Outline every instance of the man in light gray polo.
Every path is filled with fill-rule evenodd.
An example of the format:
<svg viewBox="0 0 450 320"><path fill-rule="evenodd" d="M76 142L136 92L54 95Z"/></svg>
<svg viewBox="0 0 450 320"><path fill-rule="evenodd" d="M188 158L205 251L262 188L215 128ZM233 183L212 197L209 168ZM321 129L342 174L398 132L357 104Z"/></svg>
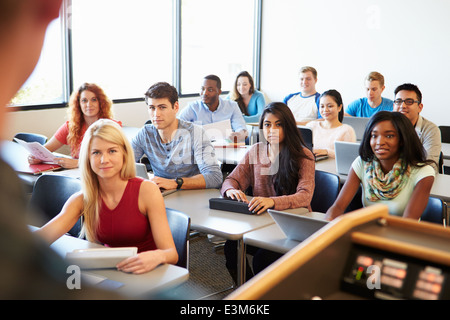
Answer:
<svg viewBox="0 0 450 320"><path fill-rule="evenodd" d="M145 94L145 98L152 123L144 126L132 140L136 161L140 161L144 154L148 157L154 174L152 180L162 189L168 190L175 189L187 189L220 188L223 176L216 158L213 146L202 127L176 118L179 107L177 89L165 82L160 82L151 86Z"/></svg>

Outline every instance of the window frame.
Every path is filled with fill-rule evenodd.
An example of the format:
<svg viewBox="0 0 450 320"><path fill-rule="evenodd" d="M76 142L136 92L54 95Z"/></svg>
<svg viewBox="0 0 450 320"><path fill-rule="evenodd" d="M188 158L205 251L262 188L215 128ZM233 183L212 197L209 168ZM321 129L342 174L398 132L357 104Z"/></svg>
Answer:
<svg viewBox="0 0 450 320"><path fill-rule="evenodd" d="M59 108L66 108L69 101L70 95L74 88L73 75L72 42L72 36L69 16L72 0L64 0L62 6L60 15L61 19L62 36L63 74L63 97L64 101L60 103L44 104L8 106L8 111L20 111L39 110ZM181 21L182 19L181 0L173 0L173 12L172 59L174 66L172 74L172 82L179 93L181 86ZM253 76L256 89L260 90L261 60L262 17L263 4L263 0L254 0L255 4L255 17L253 33ZM132 97L123 99L113 99L114 104L128 103L144 101L144 97ZM181 98L197 97L199 93L187 93L178 95ZM222 93L227 95L228 91Z"/></svg>

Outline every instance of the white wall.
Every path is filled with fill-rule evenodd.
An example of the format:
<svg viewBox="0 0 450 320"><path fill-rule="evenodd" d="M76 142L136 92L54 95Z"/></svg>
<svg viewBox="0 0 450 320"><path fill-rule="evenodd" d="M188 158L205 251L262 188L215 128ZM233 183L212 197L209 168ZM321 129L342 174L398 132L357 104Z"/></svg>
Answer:
<svg viewBox="0 0 450 320"><path fill-rule="evenodd" d="M7 114L7 128L3 131L7 133L3 138L9 140L14 137L15 133L22 132L31 132L43 134L50 138L55 132L67 119L67 108L59 108L55 109L38 110L11 112ZM113 104L114 117L122 122L123 126L142 127L149 117L145 103L143 102L140 102ZM180 109L185 107L189 102L198 98L197 96L192 98L188 98L180 99Z"/></svg>
<svg viewBox="0 0 450 320"><path fill-rule="evenodd" d="M341 92L345 104L364 95L364 77L371 71L379 71L385 76L386 82L385 96L393 99L393 92L396 86L405 82L417 83L423 94L424 116L438 125L445 124L450 125L450 100L447 94L448 75L450 75L450 21L447 17L450 12L450 0L371 0L264 0L261 79L261 89L266 95L269 101L280 101L289 93L299 91L298 78L298 69L304 65L313 65L318 71L318 81L317 88L319 92L334 88ZM51 137L56 130L66 118L66 109L51 109L47 110L14 112L10 114L5 139L11 139L15 133L20 131L41 133ZM144 102L116 104L114 110L116 118L122 121L124 125L140 127L148 118ZM181 108L196 97L179 101Z"/></svg>
<svg viewBox="0 0 450 320"><path fill-rule="evenodd" d="M370 1L366 0L265 0L263 10L263 24L261 82L261 88L271 100L281 100L289 93L299 91L298 71L301 66L308 65L314 66L318 72L317 90L321 92L332 88L340 91L346 104L364 95L364 78L371 71L379 71L385 76L386 88L383 95L392 99L395 87L406 82L416 83L422 91L424 107L422 115L438 125L450 125L450 101L447 97L448 76L450 72L450 20L447 16L450 12L450 1L436 0L374 0Z"/></svg>

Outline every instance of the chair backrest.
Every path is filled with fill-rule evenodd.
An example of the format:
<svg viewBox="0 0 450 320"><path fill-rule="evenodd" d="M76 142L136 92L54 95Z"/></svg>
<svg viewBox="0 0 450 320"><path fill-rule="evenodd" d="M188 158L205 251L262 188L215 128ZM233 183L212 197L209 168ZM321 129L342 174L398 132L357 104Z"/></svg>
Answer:
<svg viewBox="0 0 450 320"><path fill-rule="evenodd" d="M180 211L174 209L166 208L166 212L169 224L177 251L178 255L178 259L177 266L188 268L189 266L189 245L190 223L190 217Z"/></svg>
<svg viewBox="0 0 450 320"><path fill-rule="evenodd" d="M424 221L436 223L446 226L447 222L447 205L442 199L435 197L430 196L429 199L427 206L424 211L421 217L421 221Z"/></svg>
<svg viewBox="0 0 450 320"><path fill-rule="evenodd" d="M439 127L441 134L441 142L446 143L450 143L450 126L439 126Z"/></svg>
<svg viewBox="0 0 450 320"><path fill-rule="evenodd" d="M47 137L43 135L34 133L18 133L13 137L28 142L37 142L43 145L47 142Z"/></svg>
<svg viewBox="0 0 450 320"><path fill-rule="evenodd" d="M316 170L315 173L315 187L313 197L311 203L311 207L313 211L325 213L331 207L335 201L339 193L340 189L340 179L338 175L324 171Z"/></svg>
<svg viewBox="0 0 450 320"><path fill-rule="evenodd" d="M30 205L41 212L44 216L45 223L49 221L58 214L59 214L62 208L71 195L81 190L81 184L80 180L73 177L58 175L41 175L36 181L33 190L30 202ZM70 235L78 237L81 227L81 217L77 223L69 232Z"/></svg>

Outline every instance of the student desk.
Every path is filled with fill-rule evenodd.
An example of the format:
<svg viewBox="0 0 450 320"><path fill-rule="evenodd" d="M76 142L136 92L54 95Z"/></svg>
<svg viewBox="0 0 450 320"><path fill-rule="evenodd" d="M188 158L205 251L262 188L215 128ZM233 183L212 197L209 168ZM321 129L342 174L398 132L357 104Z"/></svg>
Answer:
<svg viewBox="0 0 450 320"><path fill-rule="evenodd" d="M251 245L260 248L265 249L283 254L287 252L292 249L300 243L300 241L293 240L287 239L287 238L279 226L276 223L257 230L244 234L243 239L245 245ZM324 219L325 214L318 212L310 212L306 213L302 213L298 214L318 219Z"/></svg>
<svg viewBox="0 0 450 320"><path fill-rule="evenodd" d="M245 263L245 252L243 240L243 236L247 233L275 223L271 216L266 212L259 215L250 215L219 210L209 209L209 199L220 197L220 191L217 189L201 189L199 190L180 190L164 197L165 205L168 208L176 209L190 216L191 220L191 228L198 231L219 236L228 240L236 240L238 244L238 285L243 283L244 279ZM294 209L285 211L289 212L297 212L298 210Z"/></svg>
<svg viewBox="0 0 450 320"><path fill-rule="evenodd" d="M0 148L0 156L13 170L17 172L19 177L24 184L27 192L31 193L33 187L38 175L29 174L23 172L27 172L29 167L28 158L29 152L22 146L15 142L11 141L1 141Z"/></svg>
<svg viewBox="0 0 450 320"><path fill-rule="evenodd" d="M108 279L121 286L113 291L125 297L136 298L147 298L162 292L170 288L178 285L186 281L189 277L189 273L187 269L173 265L165 264L159 266L153 270L144 274L137 275L125 273L114 269L100 269L81 271L90 277L94 282ZM76 249L99 248L104 247L99 244L92 243L85 240L66 235L64 235L50 246L60 255L64 258L67 252L70 252ZM98 282L97 286L102 284Z"/></svg>
<svg viewBox="0 0 450 320"><path fill-rule="evenodd" d="M439 198L445 201L450 201L450 188L447 186L450 186L450 175L440 174L436 174L435 178L430 194L431 196ZM329 158L327 159L316 162L316 169L329 172L336 174L336 166L334 158ZM347 175L338 174L343 184L347 180Z"/></svg>

